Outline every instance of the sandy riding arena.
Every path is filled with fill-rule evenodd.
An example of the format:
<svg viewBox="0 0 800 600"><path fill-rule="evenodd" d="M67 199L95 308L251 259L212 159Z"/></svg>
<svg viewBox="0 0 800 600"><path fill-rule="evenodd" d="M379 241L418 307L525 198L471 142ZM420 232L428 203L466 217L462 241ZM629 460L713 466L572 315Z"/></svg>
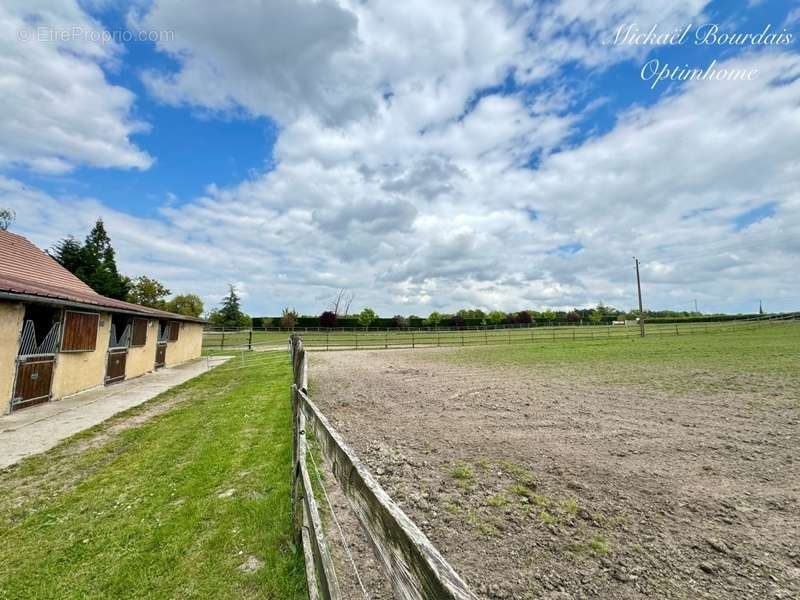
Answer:
<svg viewBox="0 0 800 600"><path fill-rule="evenodd" d="M311 396L386 489L481 598L800 598L800 410L797 350L791 351L795 330L789 340L746 339L744 354L752 345L774 350L772 357L749 361L732 354L733 338L676 339L647 346L590 344L568 348L417 350L315 353L311 360Z"/></svg>

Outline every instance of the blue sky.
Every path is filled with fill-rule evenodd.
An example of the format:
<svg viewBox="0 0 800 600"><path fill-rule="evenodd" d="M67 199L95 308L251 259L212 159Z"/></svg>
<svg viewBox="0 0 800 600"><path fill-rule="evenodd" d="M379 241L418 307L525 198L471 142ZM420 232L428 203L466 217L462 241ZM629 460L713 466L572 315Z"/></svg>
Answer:
<svg viewBox="0 0 800 600"><path fill-rule="evenodd" d="M681 308L698 296L705 310L751 311L760 299L776 311L796 308L797 284L782 278L782 266L796 259L796 149L786 142L797 119L798 10L786 2L620 2L612 11L583 0L536 2L512 10L503 2L420 4L400 13L389 2L262 2L247 8L199 3L190 14L172 1L141 3L11 3L0 15L11 65L3 92L8 108L0 119L0 204L17 210L17 229L45 247L68 234L83 235L96 217L106 218L125 273L156 275L176 292L198 292L213 306L229 281L242 289L246 308L254 314L275 313L288 304L308 313L320 312L339 286L355 290L357 302L385 313L423 313L469 306L508 309L583 306L602 302L624 308L633 306L628 262L634 253L642 256L646 295L651 308ZM758 72L754 81L644 81L641 70L652 59L669 66L750 68ZM20 42L19 30L41 28L170 33L163 40L101 44L85 39ZM713 24L723 33L759 32L765 27L795 35L789 45L693 45L695 31ZM676 46L613 45L616 30L629 24L665 32L689 26L689 42ZM689 247L706 260L707 278L683 257Z"/></svg>
<svg viewBox="0 0 800 600"><path fill-rule="evenodd" d="M157 49L154 42L122 42L119 66L105 70L107 82L131 90L137 95L132 113L149 126L147 131L131 136L135 144L157 159L148 170L104 169L81 166L64 177L44 177L17 169L14 173L22 180L58 195L87 195L100 198L111 207L138 215L153 216L164 202L173 197L172 202L186 201L201 195L209 184L224 186L234 185L256 172L264 172L271 167L273 146L278 135L277 124L267 117L255 117L245 114L212 114L199 108L179 108L166 105L147 93L140 76L145 69L171 70L176 68L175 60ZM89 11L108 31L125 30L128 4L118 5L111 4Z"/></svg>

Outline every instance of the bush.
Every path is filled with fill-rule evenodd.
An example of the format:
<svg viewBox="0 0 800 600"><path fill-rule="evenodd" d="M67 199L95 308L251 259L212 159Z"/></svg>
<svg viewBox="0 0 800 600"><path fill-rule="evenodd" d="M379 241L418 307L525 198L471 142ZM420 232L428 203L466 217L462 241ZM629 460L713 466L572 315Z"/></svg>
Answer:
<svg viewBox="0 0 800 600"><path fill-rule="evenodd" d="M442 314L437 311L433 311L425 321L425 325L435 327L439 326L442 322L444 318Z"/></svg>
<svg viewBox="0 0 800 600"><path fill-rule="evenodd" d="M508 315L501 311L496 310L489 313L488 318L488 322L493 325L497 325L505 323L508 321Z"/></svg>
<svg viewBox="0 0 800 600"><path fill-rule="evenodd" d="M364 327L368 327L377 319L377 315L373 309L366 307L368 308L364 308L358 316L358 322L360 326Z"/></svg>
<svg viewBox="0 0 800 600"><path fill-rule="evenodd" d="M514 322L520 324L531 324L532 320L531 314L527 311L520 311L514 315Z"/></svg>
<svg viewBox="0 0 800 600"><path fill-rule="evenodd" d="M408 323L409 327L416 328L420 328L424 326L425 320L421 317L415 315L411 315L408 319Z"/></svg>
<svg viewBox="0 0 800 600"><path fill-rule="evenodd" d="M320 315L319 320L319 324L321 327L330 328L335 327L337 322L337 315L332 311L325 311Z"/></svg>
<svg viewBox="0 0 800 600"><path fill-rule="evenodd" d="M457 314L450 317L448 321L449 326L453 327L457 327L459 328L464 327L465 323L464 317L459 314Z"/></svg>
<svg viewBox="0 0 800 600"><path fill-rule="evenodd" d="M462 317L468 322L471 320L475 321L479 323L486 318L486 314L480 309L461 309L456 314Z"/></svg>
<svg viewBox="0 0 800 600"><path fill-rule="evenodd" d="M298 314L296 310L287 308L283 308L282 315L280 321L280 327L287 329L294 329L298 318Z"/></svg>

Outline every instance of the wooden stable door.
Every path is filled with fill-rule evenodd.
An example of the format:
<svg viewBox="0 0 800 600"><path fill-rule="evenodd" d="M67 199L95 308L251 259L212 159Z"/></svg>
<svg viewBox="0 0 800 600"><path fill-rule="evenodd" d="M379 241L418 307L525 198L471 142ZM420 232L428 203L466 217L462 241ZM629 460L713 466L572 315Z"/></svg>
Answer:
<svg viewBox="0 0 800 600"><path fill-rule="evenodd" d="M106 384L116 383L125 379L127 355L127 349L122 349L120 350L112 350L108 352L107 367L105 381Z"/></svg>
<svg viewBox="0 0 800 600"><path fill-rule="evenodd" d="M55 357L34 357L36 358L20 359L18 364L14 396L12 400L12 410L43 403L49 401L54 369Z"/></svg>
<svg viewBox="0 0 800 600"><path fill-rule="evenodd" d="M164 367L166 362L166 357L167 343L158 343L156 347L155 364L155 368L158 369Z"/></svg>

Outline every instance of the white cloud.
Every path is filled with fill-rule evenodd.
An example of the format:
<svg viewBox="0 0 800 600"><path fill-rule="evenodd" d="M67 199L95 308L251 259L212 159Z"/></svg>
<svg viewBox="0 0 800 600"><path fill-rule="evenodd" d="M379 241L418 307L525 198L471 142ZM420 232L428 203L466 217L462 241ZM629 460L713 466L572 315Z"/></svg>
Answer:
<svg viewBox="0 0 800 600"><path fill-rule="evenodd" d="M667 31L700 17L709 0L673 0L656 4L634 0L563 0L555 2L424 0L393 1L327 0L268 1L259 3L208 3L202 10L188 11L178 0L156 0L142 13L133 11L130 21L139 28L175 31L174 38L160 42L159 47L177 60L181 67L174 73L147 72L145 80L152 92L170 104L191 104L222 111L244 110L252 114L270 116L285 124L309 113L330 126L368 117L380 106L380 94L386 92L405 99L404 122L421 127L458 115L475 90L500 83L511 70L519 81L531 81L555 73L565 62L574 61L594 68L645 52L644 48L603 45L622 24L637 24L645 30L654 24Z"/></svg>
<svg viewBox="0 0 800 600"><path fill-rule="evenodd" d="M236 110L242 107L251 113L285 120L307 107L326 117L338 119L372 108L373 98L367 94L352 94L352 88L357 86L361 69L369 65L357 63L357 20L352 13L331 1L269 2L255 4L242 2L205 3L202 10L186 10L186 5L180 2L158 0L148 7L144 15L133 13L129 21L141 28L176 31L174 38L160 42L159 47L177 59L182 65L177 73L167 74L151 71L145 74L145 81L153 92L164 100L173 104L190 103L221 111Z"/></svg>
<svg viewBox="0 0 800 600"><path fill-rule="evenodd" d="M420 163L415 145L405 161L392 149L393 165L381 170L379 161L361 161L358 145L330 164L313 156L285 158L275 172L229 189L211 189L204 199L164 210L163 220L134 219L82 200L70 200L69 221L48 225L49 232L86 227L96 214L105 214L128 272L148 271L164 278L173 288L198 289L210 299L225 280L246 282L249 292L247 304L258 312L275 311L283 302L315 313L334 287L344 286L357 290L357 305L370 304L383 312L425 312L468 305L506 308L583 305L601 301L629 308L634 302L630 254L642 255L645 296L649 305L690 308L695 297L704 308L743 306L764 298L768 308L794 306L800 285L790 273L800 251L795 231L800 230L800 168L792 140L800 133L799 80L800 56L788 54L764 54L738 60L740 64L760 69L760 79L751 83L699 82L649 108L630 111L611 132L570 150L547 157L537 171L516 168L513 152L488 153L489 160L479 160L497 141L476 143L470 157L462 147L455 158L433 153ZM46 223L65 211L51 199L39 197L28 200L20 215L20 227ZM776 202L777 214L737 232L732 223L736 216L768 199ZM558 245L579 241L585 248L576 254L553 252ZM487 115L476 109L467 118L486 123ZM54 234L34 230L37 241L52 240ZM539 218L533 221L522 208L534 206ZM364 148L374 149L372 137L365 137Z"/></svg>
<svg viewBox="0 0 800 600"><path fill-rule="evenodd" d="M789 12L783 24L783 27L790 27L800 22L800 8L795 8Z"/></svg>
<svg viewBox="0 0 800 600"><path fill-rule="evenodd" d="M799 80L800 58L795 54L762 54L736 59L761 70L755 82L694 82L650 107L630 110L609 132L572 147L563 147L581 116L572 110L569 82L556 78L553 87L536 97L488 95L476 101L476 91L501 84L512 69L522 79L540 78L572 60L600 69L630 55L600 46L597 41L623 21L674 23L699 16L707 2L605 3L569 0L534 10L521 3L459 3L334 2L264 3L248 10L235 5L212 18L159 0L137 18L141 27L175 30L174 44L163 46L181 64L177 73L149 73L147 83L165 102L273 116L283 125L274 153L277 169L228 188L210 187L204 196L182 204L165 202L160 219L135 218L109 209L93 199L51 198L7 180L0 201L18 208L18 229L30 232L39 243L51 243L67 231L84 232L97 215L106 217L125 272L146 272L163 279L175 291L197 291L213 301L230 281L247 287L247 309L274 314L283 304L318 313L336 287L355 289L357 306L370 305L383 313L449 310L468 305L505 308L584 305L602 300L626 308L634 304L630 254L642 255L646 302L651 306L688 308L696 296L704 308L739 308L763 296L777 306L794 306L800 287L788 274L800 250L788 233L800 229L799 169L793 142L800 133ZM736 233L734 217L767 201L775 201L777 214ZM532 152L541 155L536 171L523 166ZM576 242L584 248L573 254L555 249Z"/></svg>
<svg viewBox="0 0 800 600"><path fill-rule="evenodd" d="M84 32L92 32L99 37L102 27L82 11L74 1L29 3L13 1L0 5L0 167L23 166L46 173L64 173L79 165L147 169L154 160L131 141L131 135L144 130L145 126L130 116L134 96L129 90L107 83L101 65L115 62L119 49L113 43L103 44ZM82 32L74 39L50 38L73 31Z"/></svg>

